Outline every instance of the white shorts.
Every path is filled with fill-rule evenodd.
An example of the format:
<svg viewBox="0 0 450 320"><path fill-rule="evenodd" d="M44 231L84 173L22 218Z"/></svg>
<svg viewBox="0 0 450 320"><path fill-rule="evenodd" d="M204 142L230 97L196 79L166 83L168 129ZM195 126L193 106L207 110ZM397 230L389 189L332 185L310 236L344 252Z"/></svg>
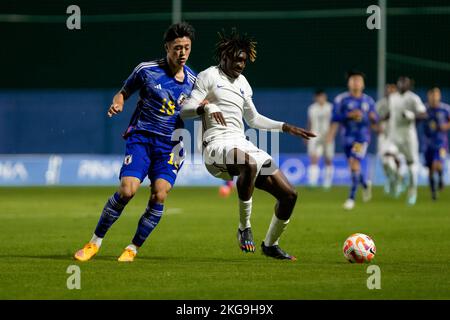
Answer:
<svg viewBox="0 0 450 320"><path fill-rule="evenodd" d="M310 140L309 140L307 144L307 151L309 156L312 157L316 157L320 158L324 155L326 159L330 159L330 160L334 157L335 147L334 142L330 143L326 143L325 138L314 138Z"/></svg>
<svg viewBox="0 0 450 320"><path fill-rule="evenodd" d="M400 140L395 141L394 144L398 149L399 153L403 154L407 163L419 163L419 148L417 139L407 139L402 141Z"/></svg>
<svg viewBox="0 0 450 320"><path fill-rule="evenodd" d="M248 154L249 154L251 163L255 163L257 167L257 172L256 177L260 174L272 174L276 171L273 170L275 164L271 156L264 151L258 148L252 143L244 138L233 140L214 140L208 143L204 146L203 153L205 165L209 173L215 177L225 180L231 180L233 179L232 175L227 171L226 160L227 155L232 149L236 148ZM263 167L268 169L263 171L262 172Z"/></svg>
<svg viewBox="0 0 450 320"><path fill-rule="evenodd" d="M388 139L386 135L382 134L381 133L378 137L377 146L378 151L378 155L381 157L385 156L387 154L398 157L399 155L399 151L397 147L392 141Z"/></svg>

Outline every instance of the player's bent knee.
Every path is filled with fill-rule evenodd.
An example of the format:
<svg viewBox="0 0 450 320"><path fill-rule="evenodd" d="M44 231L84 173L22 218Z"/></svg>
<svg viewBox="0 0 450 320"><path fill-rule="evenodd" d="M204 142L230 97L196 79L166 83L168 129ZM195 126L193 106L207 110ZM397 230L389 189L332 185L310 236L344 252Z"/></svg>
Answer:
<svg viewBox="0 0 450 320"><path fill-rule="evenodd" d="M295 205L296 202L298 197L298 193L297 190L293 189L290 189L286 196L286 201L287 201L293 205Z"/></svg>
<svg viewBox="0 0 450 320"><path fill-rule="evenodd" d="M123 188L121 187L119 191L120 197L124 200L128 201L132 199L136 193L137 190L135 190L132 188Z"/></svg>
<svg viewBox="0 0 450 320"><path fill-rule="evenodd" d="M163 204L166 199L169 193L163 190L157 190L159 191L155 191L152 195L152 200L153 200L157 203Z"/></svg>

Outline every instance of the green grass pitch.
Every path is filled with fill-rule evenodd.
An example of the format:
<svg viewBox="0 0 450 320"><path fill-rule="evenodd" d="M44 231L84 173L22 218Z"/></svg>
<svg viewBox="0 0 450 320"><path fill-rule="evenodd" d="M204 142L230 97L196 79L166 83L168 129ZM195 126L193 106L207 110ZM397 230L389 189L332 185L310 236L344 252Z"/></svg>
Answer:
<svg viewBox="0 0 450 320"><path fill-rule="evenodd" d="M282 248L298 257L296 262L274 260L261 255L259 245L265 234L273 212L274 198L257 190L254 195L252 223L257 249L256 254L242 253L238 247L236 237L238 218L236 192L227 199L219 198L217 188L189 188L177 187L171 192L162 221L141 249L135 263L127 264L117 262L117 258L134 235L138 219L146 205L149 190L143 186L107 235L98 255L91 262L79 263L72 259L73 253L89 240L106 199L115 191L114 187L59 188L0 188L0 236L2 247L0 254L0 299L450 299L450 190L445 190L438 201L433 203L426 188L420 189L416 207L407 207L403 199L395 200L385 196L380 188L375 188L373 200L365 205L359 200L355 209L349 213L340 208L347 194L347 188L336 187L329 192L299 188L299 199L290 223L280 243ZM368 265L349 264L342 256L342 246L346 237L355 232L365 233L373 237L377 247L377 254L373 264L379 265L381 272L381 290L369 290L366 285ZM66 284L68 266L76 264L81 267L81 290L68 290Z"/></svg>

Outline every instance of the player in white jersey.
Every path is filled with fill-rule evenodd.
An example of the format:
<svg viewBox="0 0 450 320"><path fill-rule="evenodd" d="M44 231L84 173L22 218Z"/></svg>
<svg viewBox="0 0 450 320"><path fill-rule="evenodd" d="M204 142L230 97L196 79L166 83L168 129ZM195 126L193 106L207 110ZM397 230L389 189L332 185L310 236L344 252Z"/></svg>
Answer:
<svg viewBox="0 0 450 320"><path fill-rule="evenodd" d="M308 107L308 129L318 135L317 138L310 140L307 145L308 155L310 159L310 164L307 171L308 179L308 184L311 186L317 186L320 175L319 161L322 156L324 156L325 164L325 172L323 182L323 187L327 189L331 187L333 178L334 168L332 163L335 149L334 141L331 143L327 143L326 136L329 130L332 114L332 104L328 102L326 93L322 90L316 90L314 97L314 103Z"/></svg>
<svg viewBox="0 0 450 320"><path fill-rule="evenodd" d="M283 131L307 139L316 136L308 131L289 124L272 120L259 114L252 101L252 89L246 79L242 74L248 58L253 62L256 57L256 42L245 36L241 36L234 29L229 37L219 32L220 39L216 47L216 58L219 62L219 66L213 66L199 73L194 89L182 109L180 114L182 118L192 118L202 116L204 129L203 140L205 164L209 172L216 177L229 180L234 176L238 176L236 184L239 200L240 221L238 231L238 242L242 252L254 252L255 248L251 228L250 220L254 187L264 190L271 194L278 200L276 205L274 214L264 241L261 245L262 252L267 256L279 259L297 260L283 250L278 245L279 238L287 225L296 202L297 192L284 175L276 166L271 156L247 140L245 135L243 118L250 127L261 129ZM202 103L206 98L207 104Z"/></svg>
<svg viewBox="0 0 450 320"><path fill-rule="evenodd" d="M402 76L397 81L398 92L391 94L389 104L388 138L397 148L400 153L404 156L408 167L409 181L409 185L407 201L408 205L415 205L417 197L417 185L419 165L419 149L416 125L416 119L426 118L426 108L419 97L411 91L412 82L410 78Z"/></svg>
<svg viewBox="0 0 450 320"><path fill-rule="evenodd" d="M385 85L385 96L376 102L376 111L379 116L379 131L377 144L379 157L382 162L386 180L384 192L396 196L400 195L402 183L401 185L400 163L401 165L398 149L389 139L388 129L389 107L389 102L391 94L397 92L397 85L390 83Z"/></svg>

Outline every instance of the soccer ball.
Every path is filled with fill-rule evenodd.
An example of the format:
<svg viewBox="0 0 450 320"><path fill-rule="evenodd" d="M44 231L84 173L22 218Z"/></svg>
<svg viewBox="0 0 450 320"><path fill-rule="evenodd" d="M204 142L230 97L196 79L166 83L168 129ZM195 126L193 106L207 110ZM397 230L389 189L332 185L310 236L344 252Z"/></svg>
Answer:
<svg viewBox="0 0 450 320"><path fill-rule="evenodd" d="M359 263L369 262L375 257L376 251L376 247L374 241L368 236L364 234L360 233L355 233L350 236L345 240L343 248L343 252L344 256L349 262L354 263L354 262Z"/></svg>

